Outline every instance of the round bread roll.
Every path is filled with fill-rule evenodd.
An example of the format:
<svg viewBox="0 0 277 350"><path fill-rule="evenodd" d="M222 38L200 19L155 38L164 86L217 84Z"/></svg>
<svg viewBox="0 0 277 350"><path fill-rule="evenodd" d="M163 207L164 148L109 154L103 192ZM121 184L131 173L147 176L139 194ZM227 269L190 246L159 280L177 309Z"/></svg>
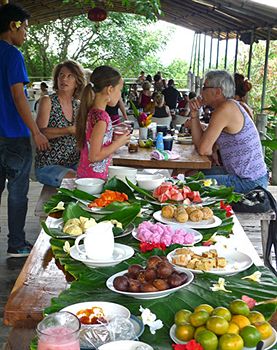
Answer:
<svg viewBox="0 0 277 350"><path fill-rule="evenodd" d="M213 211L208 207L203 207L202 210L203 216L203 220L207 220L212 218L213 216Z"/></svg>
<svg viewBox="0 0 277 350"><path fill-rule="evenodd" d="M162 217L170 219L174 217L175 209L176 208L172 205L165 205L167 206L163 206L161 212Z"/></svg>
<svg viewBox="0 0 277 350"><path fill-rule="evenodd" d="M203 220L203 212L199 209L195 209L197 210L192 211L190 215L189 214L189 219L194 222L198 222L202 220Z"/></svg>
<svg viewBox="0 0 277 350"><path fill-rule="evenodd" d="M185 208L187 209L186 210L189 215L195 210L197 209L201 209L203 207L195 206L189 206Z"/></svg>
<svg viewBox="0 0 277 350"><path fill-rule="evenodd" d="M189 217L187 212L185 208L183 207L178 207L176 210L176 211L174 216L177 221L181 223L183 223L187 222Z"/></svg>

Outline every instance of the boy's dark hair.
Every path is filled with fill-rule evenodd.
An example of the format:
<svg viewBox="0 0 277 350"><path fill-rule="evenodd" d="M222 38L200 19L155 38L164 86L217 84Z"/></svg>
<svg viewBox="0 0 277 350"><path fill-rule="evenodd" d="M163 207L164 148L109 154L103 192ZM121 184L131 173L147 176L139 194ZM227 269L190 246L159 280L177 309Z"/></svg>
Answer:
<svg viewBox="0 0 277 350"><path fill-rule="evenodd" d="M25 20L30 18L30 17L29 13L20 6L19 5L11 4L6 4L2 6L0 6L0 34L9 31L9 27L11 22L14 21L19 21L24 22Z"/></svg>

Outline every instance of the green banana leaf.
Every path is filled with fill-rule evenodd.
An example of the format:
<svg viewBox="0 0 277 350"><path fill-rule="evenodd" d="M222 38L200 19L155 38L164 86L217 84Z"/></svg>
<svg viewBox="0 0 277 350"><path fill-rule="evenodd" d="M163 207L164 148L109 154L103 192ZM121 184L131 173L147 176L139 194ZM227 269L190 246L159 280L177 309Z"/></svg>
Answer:
<svg viewBox="0 0 277 350"><path fill-rule="evenodd" d="M105 190L109 190L116 191L127 194L128 196L128 201L136 201L136 198L133 192L128 185L124 182L120 180L115 177L114 177L107 181L103 188L103 192ZM128 181L127 177L126 180Z"/></svg>
<svg viewBox="0 0 277 350"><path fill-rule="evenodd" d="M141 338L141 340L147 343L153 345L155 349L164 350L171 349L171 341L169 337L169 330L173 323L174 315L178 310L183 308L191 310L201 303L207 303L213 306L228 306L231 301L244 295L254 298L258 302L274 298L276 297L277 287L277 281L273 274L266 268L253 266L246 271L240 273L234 276L224 276L226 288L233 293L217 292L212 292L210 288L212 284L217 283L219 276L208 273L195 275L194 282L175 293L161 299L145 300L140 300L120 295L107 289L105 284L107 279L112 275L120 271L127 269L130 264L139 263L144 265L147 255L137 252L136 255L127 261L123 262L116 266L98 269L90 269L81 263L70 258L62 249L64 241L51 239L51 245L55 256L70 274L72 274L76 280L71 284L70 288L61 293L59 297L52 299L51 304L45 311L45 315L59 310L68 305L80 302L95 300L103 300L118 303L127 307L134 315L138 316L140 305L148 308L158 316L156 317L163 321L164 327L153 336L147 328ZM268 320L277 308L276 302L263 305L260 305L256 308L263 313ZM251 274L258 270L262 272L261 283L254 282L247 280L242 280L241 277ZM165 255L167 252L160 252ZM122 242L126 241L122 237Z"/></svg>
<svg viewBox="0 0 277 350"><path fill-rule="evenodd" d="M75 218L79 218L82 216L89 218L93 218L98 222L114 219L122 223L123 229L127 228L135 219L139 213L141 209L140 203L136 203L125 205L121 205L124 203L114 203L114 205L117 209L113 212L111 214L107 214L103 216L95 215L84 210L76 203L70 202L64 211L63 215L63 219L64 223L70 219ZM63 232L60 228L48 228L45 222L42 220L41 225L45 232L50 236L54 238L62 239L67 237L68 235ZM118 228L114 227L113 231L114 231L115 236L123 233L123 230Z"/></svg>

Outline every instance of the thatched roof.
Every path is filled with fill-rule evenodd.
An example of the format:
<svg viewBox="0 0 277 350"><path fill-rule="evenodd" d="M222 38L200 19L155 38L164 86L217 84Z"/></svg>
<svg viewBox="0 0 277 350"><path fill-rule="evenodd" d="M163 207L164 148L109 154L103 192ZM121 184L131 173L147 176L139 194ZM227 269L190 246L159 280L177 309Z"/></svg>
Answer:
<svg viewBox="0 0 277 350"><path fill-rule="evenodd" d="M206 33L215 37L220 33L220 36L223 40L229 32L229 38L234 37L237 32L243 33L255 30L255 39L267 39L268 28L272 28L271 33L271 39L277 39L277 8L272 7L256 3L249 0L161 0L163 15L160 19L191 29L199 33ZM23 0L17 1L31 13L32 17L29 23L43 23L60 18L69 17L81 14L86 13L89 7L88 5L77 6L71 3L67 4L63 3L62 0L50 0L44 1ZM107 10L119 12L135 12L133 7L128 10L122 6L121 0L117 0L107 2L113 4L112 6L106 5ZM105 4L105 0L100 2L101 7Z"/></svg>

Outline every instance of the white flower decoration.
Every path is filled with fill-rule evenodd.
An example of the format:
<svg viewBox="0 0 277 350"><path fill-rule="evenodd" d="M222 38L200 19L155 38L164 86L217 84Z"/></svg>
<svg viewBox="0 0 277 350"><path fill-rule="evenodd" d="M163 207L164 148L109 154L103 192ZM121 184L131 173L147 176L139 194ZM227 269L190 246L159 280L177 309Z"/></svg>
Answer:
<svg viewBox="0 0 277 350"><path fill-rule="evenodd" d="M65 202L61 201L57 204L57 206L52 209L51 212L56 211L65 210L64 203Z"/></svg>
<svg viewBox="0 0 277 350"><path fill-rule="evenodd" d="M143 324L149 326L151 334L155 334L156 332L156 330L160 329L163 327L163 323L161 320L157 319L156 320L156 315L151 312L150 309L146 308L145 309L141 306L140 305L139 311L141 312L141 316Z"/></svg>
<svg viewBox="0 0 277 350"><path fill-rule="evenodd" d="M243 277L242 279L247 279L260 283L261 281L261 277L262 273L260 271L256 271L256 272L248 276Z"/></svg>
<svg viewBox="0 0 277 350"><path fill-rule="evenodd" d="M213 291L222 291L230 293L232 293L232 291L226 289L225 286L225 279L223 278L219 278L218 281L218 283L213 284L213 286L209 288Z"/></svg>
<svg viewBox="0 0 277 350"><path fill-rule="evenodd" d="M70 254L70 247L71 249L70 245L68 241L65 241L63 248L63 251L67 253L68 254Z"/></svg>
<svg viewBox="0 0 277 350"><path fill-rule="evenodd" d="M186 182L185 177L185 175L183 174L178 174L177 177L178 180L184 182Z"/></svg>

